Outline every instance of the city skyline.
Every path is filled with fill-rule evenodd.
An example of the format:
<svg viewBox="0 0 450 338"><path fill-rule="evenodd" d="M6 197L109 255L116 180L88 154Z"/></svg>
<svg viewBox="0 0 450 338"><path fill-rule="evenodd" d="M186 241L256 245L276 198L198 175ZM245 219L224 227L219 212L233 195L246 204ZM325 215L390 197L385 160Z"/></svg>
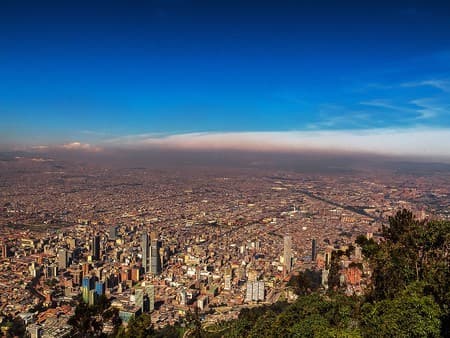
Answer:
<svg viewBox="0 0 450 338"><path fill-rule="evenodd" d="M438 2L406 2L369 4L318 2L249 3L186 1L154 1L132 6L119 2L108 4L81 2L28 4L13 2L2 2L0 26L3 51L0 57L0 115L2 119L0 145L2 149L45 149L50 148L96 152L106 149L192 149L278 151L324 150L430 157L449 160L450 152L441 141L450 137L450 51L447 46L450 38L449 6Z"/></svg>

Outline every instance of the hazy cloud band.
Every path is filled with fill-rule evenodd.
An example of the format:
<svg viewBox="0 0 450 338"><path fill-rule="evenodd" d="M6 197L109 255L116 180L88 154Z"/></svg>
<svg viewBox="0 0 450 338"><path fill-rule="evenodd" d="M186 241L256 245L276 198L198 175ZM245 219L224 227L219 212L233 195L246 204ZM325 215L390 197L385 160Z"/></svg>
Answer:
<svg viewBox="0 0 450 338"><path fill-rule="evenodd" d="M133 135L121 137L102 142L103 147L137 148L141 149L148 148L161 148L199 150L238 150L261 151L302 151L306 150L321 151L337 151L371 153L393 155L450 158L450 129L373 129L375 130L343 131L288 131L266 132L224 132L192 133L161 136Z"/></svg>

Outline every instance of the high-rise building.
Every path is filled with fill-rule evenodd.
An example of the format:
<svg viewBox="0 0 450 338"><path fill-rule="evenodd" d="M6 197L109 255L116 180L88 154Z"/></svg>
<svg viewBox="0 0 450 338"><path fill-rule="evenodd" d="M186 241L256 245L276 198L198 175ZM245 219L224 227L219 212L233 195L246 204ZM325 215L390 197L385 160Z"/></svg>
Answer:
<svg viewBox="0 0 450 338"><path fill-rule="evenodd" d="M58 250L58 269L62 270L67 268L68 264L68 254L67 250L62 248Z"/></svg>
<svg viewBox="0 0 450 338"><path fill-rule="evenodd" d="M141 309L142 313L150 312L154 310L154 290L153 285L147 285L149 286L140 287L135 289L134 297L134 301L135 305L139 307Z"/></svg>
<svg viewBox="0 0 450 338"><path fill-rule="evenodd" d="M161 273L161 261L160 250L162 246L162 242L161 241L157 239L153 239L151 242L150 251L150 272L155 275L157 275Z"/></svg>
<svg viewBox="0 0 450 338"><path fill-rule="evenodd" d="M150 284L144 286L145 290L145 294L147 295L148 299L148 311L150 312L154 311L155 297L155 289L154 285Z"/></svg>
<svg viewBox="0 0 450 338"><path fill-rule="evenodd" d="M148 313L146 312L151 312L150 309L150 302L149 298L147 294L144 294L143 299L143 304L142 311Z"/></svg>
<svg viewBox="0 0 450 338"><path fill-rule="evenodd" d="M82 276L82 271L79 266L80 265L75 265L70 268L70 271L72 276L72 280L74 285L80 285L82 280L83 274Z"/></svg>
<svg viewBox="0 0 450 338"><path fill-rule="evenodd" d="M143 233L141 239L142 259L142 265L144 272L145 273L151 272L150 271L150 262L149 251L150 253L149 240L148 233Z"/></svg>
<svg viewBox="0 0 450 338"><path fill-rule="evenodd" d="M137 267L133 267L131 270L131 280L134 281L138 282L140 279L140 269Z"/></svg>
<svg viewBox="0 0 450 338"><path fill-rule="evenodd" d="M95 276L84 276L82 280L82 296L85 303L89 303L90 304L93 302L92 293L95 295L97 290L97 285L96 280L97 282L97 277Z"/></svg>
<svg viewBox="0 0 450 338"><path fill-rule="evenodd" d="M91 289L91 280L89 276L85 276L82 280L82 297L84 302L87 303L89 302L89 292Z"/></svg>
<svg viewBox="0 0 450 338"><path fill-rule="evenodd" d="M135 291L135 305L139 307L139 309L140 307L142 312L145 312L144 305L144 289L142 288L136 288Z"/></svg>
<svg viewBox="0 0 450 338"><path fill-rule="evenodd" d="M92 258L94 261L100 259L100 237L99 235L95 235L92 241Z"/></svg>
<svg viewBox="0 0 450 338"><path fill-rule="evenodd" d="M94 289L96 280L96 277L94 276L84 276L82 282L82 287L88 288L90 290Z"/></svg>
<svg viewBox="0 0 450 338"><path fill-rule="evenodd" d="M327 247L324 254L325 266L328 269L331 263L331 259L333 248L331 247Z"/></svg>
<svg viewBox="0 0 450 338"><path fill-rule="evenodd" d="M317 258L317 252L316 243L316 239L312 239L312 244L311 259L314 263L315 262Z"/></svg>
<svg viewBox="0 0 450 338"><path fill-rule="evenodd" d="M116 240L117 238L117 226L113 226L109 228L109 240Z"/></svg>
<svg viewBox="0 0 450 338"><path fill-rule="evenodd" d="M95 305L97 302L97 295L95 291L96 290L90 290L88 293L88 304L91 306Z"/></svg>
<svg viewBox="0 0 450 338"><path fill-rule="evenodd" d="M232 270L230 269L226 269L224 275L224 290L231 290L232 284Z"/></svg>
<svg viewBox="0 0 450 338"><path fill-rule="evenodd" d="M285 269L285 273L289 273L291 272L292 264L292 258L293 260L292 253L292 240L291 236L284 236L283 258L283 260Z"/></svg>
<svg viewBox="0 0 450 338"><path fill-rule="evenodd" d="M153 231L151 231L150 236L150 240L152 241L158 239L159 236L158 236L157 232Z"/></svg>
<svg viewBox="0 0 450 338"><path fill-rule="evenodd" d="M247 282L246 295L245 300L246 302L257 301L264 301L265 295L264 281L256 281L254 282Z"/></svg>
<svg viewBox="0 0 450 338"><path fill-rule="evenodd" d="M6 244L3 244L2 247L2 258L7 258L9 256L9 252L8 247Z"/></svg>
<svg viewBox="0 0 450 338"><path fill-rule="evenodd" d="M87 262L86 262L82 264L82 271L83 277L89 275L90 268L91 268L89 263Z"/></svg>
<svg viewBox="0 0 450 338"><path fill-rule="evenodd" d="M98 296L106 294L105 293L105 283L102 281L97 281L95 284L95 292Z"/></svg>

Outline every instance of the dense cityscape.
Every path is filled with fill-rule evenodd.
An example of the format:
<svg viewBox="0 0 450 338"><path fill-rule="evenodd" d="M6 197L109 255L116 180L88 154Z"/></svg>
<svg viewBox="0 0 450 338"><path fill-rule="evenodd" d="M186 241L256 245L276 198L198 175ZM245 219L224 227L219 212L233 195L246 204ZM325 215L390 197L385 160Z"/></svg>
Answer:
<svg viewBox="0 0 450 338"><path fill-rule="evenodd" d="M256 168L251 169L190 167L165 169L139 168L125 169L25 156L16 156L1 160L0 224L2 228L1 251L1 311L4 315L22 319L31 337L64 337L74 334L69 321L79 301L93 306L106 297L118 311L120 326L126 326L129 319L150 312L152 324L157 328L183 323L187 313L197 308L205 326L237 318L242 308L276 303L281 300L292 301L297 297L288 283L291 277L306 269L320 272L323 289L327 288L331 251L348 249L359 235L377 238L381 227L396 211L405 208L412 210L418 219L432 218L449 219L449 172L421 174L380 171L375 173L352 171L345 173L314 173ZM347 295L361 295L370 281L370 267L362 260L361 249L357 247L351 255L343 258L339 273ZM103 334L113 334L119 327L111 321L102 323Z"/></svg>
<svg viewBox="0 0 450 338"><path fill-rule="evenodd" d="M450 337L450 1L430 0L361 1L341 0L234 0L56 1L0 0L0 338L433 338Z"/></svg>

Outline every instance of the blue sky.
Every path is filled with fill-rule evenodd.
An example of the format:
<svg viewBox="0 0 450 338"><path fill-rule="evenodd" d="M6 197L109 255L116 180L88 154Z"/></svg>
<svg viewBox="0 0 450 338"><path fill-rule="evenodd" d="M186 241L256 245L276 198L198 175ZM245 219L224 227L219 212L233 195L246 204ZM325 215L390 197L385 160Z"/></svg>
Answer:
<svg viewBox="0 0 450 338"><path fill-rule="evenodd" d="M30 2L6 0L0 3L0 142L8 145L67 144L76 142L102 145L124 140L131 144L136 139L198 134L286 132L361 132L398 129L407 130L450 129L450 6L444 2L422 1L375 2L299 1L248 2L242 1L148 1Z"/></svg>

